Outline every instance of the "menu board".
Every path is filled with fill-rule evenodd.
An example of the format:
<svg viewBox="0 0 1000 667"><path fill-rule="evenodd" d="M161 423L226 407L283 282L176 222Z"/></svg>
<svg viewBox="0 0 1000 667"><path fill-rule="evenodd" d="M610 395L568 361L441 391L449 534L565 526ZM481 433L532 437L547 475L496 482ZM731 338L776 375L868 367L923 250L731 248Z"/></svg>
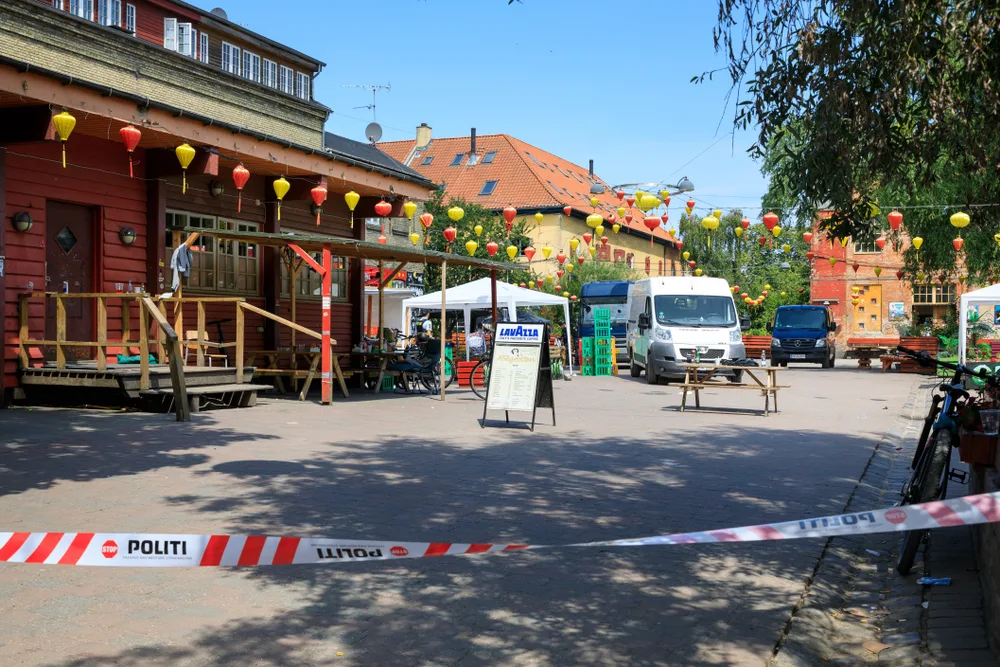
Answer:
<svg viewBox="0 0 1000 667"><path fill-rule="evenodd" d="M511 411L532 412L531 426L533 430L536 407L551 407L553 411L553 425L555 420L547 326L543 324L508 322L499 322L493 344L489 380L482 424L485 428L487 412L491 410L507 412Z"/></svg>

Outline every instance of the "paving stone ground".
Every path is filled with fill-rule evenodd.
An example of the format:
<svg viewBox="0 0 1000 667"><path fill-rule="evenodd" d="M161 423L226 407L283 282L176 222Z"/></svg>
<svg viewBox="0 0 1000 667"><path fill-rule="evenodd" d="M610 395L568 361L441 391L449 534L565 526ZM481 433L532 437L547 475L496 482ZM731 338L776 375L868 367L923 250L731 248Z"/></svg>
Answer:
<svg viewBox="0 0 1000 667"><path fill-rule="evenodd" d="M543 411L537 431L478 427L482 404L465 392L454 392L444 405L427 397L361 397L329 407L265 398L256 409L205 412L179 425L168 415L44 409L0 411L0 529L274 534L469 542L508 541L556 544L727 527L838 513L850 502L875 503L885 496L856 484L911 395L913 376L803 367L786 372L779 416L761 417L759 395L738 391L705 392L702 410L679 413L679 390L625 377L581 378L556 385L557 427L548 426ZM761 665L769 661L820 560L847 575L854 571L853 548L811 539L780 543L724 544L632 549L562 549L481 557L267 569L98 569L12 565L0 568L0 664L93 667L163 665ZM944 623L932 598L928 618L899 624L900 635ZM851 592L859 605L881 595L881 583L864 582ZM947 652L979 649L927 645L943 661ZM815 581L806 596L819 599L824 583ZM793 654L794 631L779 657Z"/></svg>
<svg viewBox="0 0 1000 667"><path fill-rule="evenodd" d="M930 531L910 575L900 576L894 569L901 544L900 536L889 534L831 539L772 664L776 667L792 667L820 664L872 664L903 667L913 665L979 667L999 665L1000 660L988 645L983 608L983 599L969 526ZM909 467L936 382L926 380L915 385L898 418L874 452L848 505L848 511L895 504L900 488L912 473ZM922 577L952 577L950 586L922 586L915 582ZM954 480L949 485L949 498L968 494L967 485ZM967 472L956 451L951 467Z"/></svg>

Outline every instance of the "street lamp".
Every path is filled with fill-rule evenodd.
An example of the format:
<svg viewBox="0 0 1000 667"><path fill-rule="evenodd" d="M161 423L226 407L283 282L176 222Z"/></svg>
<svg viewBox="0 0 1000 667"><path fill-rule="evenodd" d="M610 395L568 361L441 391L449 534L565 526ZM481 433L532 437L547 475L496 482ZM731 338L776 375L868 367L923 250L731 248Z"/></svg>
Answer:
<svg viewBox="0 0 1000 667"><path fill-rule="evenodd" d="M654 192L662 190L671 190L671 195L694 191L694 185L690 179L685 176L676 184L666 184L653 182L647 183L629 183L612 186L612 190L624 190L645 189Z"/></svg>

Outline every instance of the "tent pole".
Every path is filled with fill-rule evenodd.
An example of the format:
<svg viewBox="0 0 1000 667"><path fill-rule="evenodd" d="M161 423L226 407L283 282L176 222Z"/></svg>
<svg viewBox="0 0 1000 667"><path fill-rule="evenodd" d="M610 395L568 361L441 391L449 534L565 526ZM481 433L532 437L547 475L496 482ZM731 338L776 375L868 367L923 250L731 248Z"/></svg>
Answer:
<svg viewBox="0 0 1000 667"><path fill-rule="evenodd" d="M440 395L441 401L445 401L446 367L446 279L447 262L445 259L441 266L441 317L440 325L441 333L441 348L440 371Z"/></svg>
<svg viewBox="0 0 1000 667"><path fill-rule="evenodd" d="M498 318L497 295L497 280L496 269L491 269L490 273L491 285L491 297L492 319L494 330L496 329Z"/></svg>
<svg viewBox="0 0 1000 667"><path fill-rule="evenodd" d="M569 367L569 373L571 377L573 372L572 355L571 325L569 317L569 306L568 302L564 304L564 318L566 330L567 354L567 359Z"/></svg>
<svg viewBox="0 0 1000 667"><path fill-rule="evenodd" d="M383 350L384 346L383 328L384 290L382 279L383 273L383 261L379 259L378 266L379 281L378 298L379 311L378 318L378 350L380 354Z"/></svg>

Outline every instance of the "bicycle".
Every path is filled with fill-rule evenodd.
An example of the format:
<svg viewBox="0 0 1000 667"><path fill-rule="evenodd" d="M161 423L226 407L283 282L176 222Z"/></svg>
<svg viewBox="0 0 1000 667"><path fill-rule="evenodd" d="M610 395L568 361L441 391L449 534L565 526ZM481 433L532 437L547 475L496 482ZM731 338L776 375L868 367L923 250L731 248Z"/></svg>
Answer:
<svg viewBox="0 0 1000 667"><path fill-rule="evenodd" d="M952 450L958 435L958 410L971 397L962 384L962 376L966 375L980 378L995 388L1000 388L1000 381L983 373L976 373L962 364L953 364L935 359L927 352L911 350L900 346L897 351L926 367L934 365L954 371L954 375L950 383L940 385L937 390L942 393L934 395L915 451L910 466L914 471L909 480L903 485L900 505L925 503L944 498L947 492L947 485L950 478L964 480L964 474L948 469ZM916 530L903 532L902 546L896 569L901 574L908 575L926 530Z"/></svg>

